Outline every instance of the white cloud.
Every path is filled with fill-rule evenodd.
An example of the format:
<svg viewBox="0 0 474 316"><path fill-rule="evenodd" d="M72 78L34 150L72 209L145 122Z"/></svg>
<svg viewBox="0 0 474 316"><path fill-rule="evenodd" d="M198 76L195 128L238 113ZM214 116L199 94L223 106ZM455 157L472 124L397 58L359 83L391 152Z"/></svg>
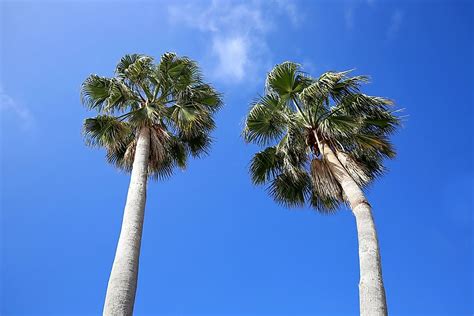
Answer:
<svg viewBox="0 0 474 316"><path fill-rule="evenodd" d="M300 25L304 17L295 4L295 1L279 0L275 0L276 3L280 10L286 13L290 19L293 24L297 26Z"/></svg>
<svg viewBox="0 0 474 316"><path fill-rule="evenodd" d="M248 31L253 30L262 31L267 28L267 22L262 18L260 8L253 2L246 4L240 4L230 1L224 1L214 0L206 7L205 2L191 2L179 5L173 5L167 8L171 22L180 23L184 23L201 31L220 32L236 28L236 31Z"/></svg>
<svg viewBox="0 0 474 316"><path fill-rule="evenodd" d="M21 104L17 102L10 96L5 92L2 85L0 85L0 112L4 115L11 115L18 121L19 125L22 129L28 129L32 127L34 119L30 110Z"/></svg>
<svg viewBox="0 0 474 316"><path fill-rule="evenodd" d="M260 67L267 66L269 53L265 39L266 34L276 27L275 11L289 19L291 25L297 26L300 21L295 5L288 1L282 0L266 1L250 1L246 2L214 0L208 3L202 2L189 2L182 4L174 4L168 7L168 16L171 23L175 25L183 25L193 28L210 35L212 45L208 52L213 57L210 62L213 69L212 73L214 77L226 82L238 82L243 80L244 76L253 77Z"/></svg>
<svg viewBox="0 0 474 316"><path fill-rule="evenodd" d="M390 21L390 24L387 30L386 36L387 40L389 40L393 38L400 29L403 22L404 16L403 12L399 8L392 13Z"/></svg>
<svg viewBox="0 0 474 316"><path fill-rule="evenodd" d="M223 79L227 77L232 77L239 81L244 78L245 69L248 64L248 54L249 52L248 43L245 38L238 36L231 38L214 38L212 51L217 55L218 59L215 76Z"/></svg>

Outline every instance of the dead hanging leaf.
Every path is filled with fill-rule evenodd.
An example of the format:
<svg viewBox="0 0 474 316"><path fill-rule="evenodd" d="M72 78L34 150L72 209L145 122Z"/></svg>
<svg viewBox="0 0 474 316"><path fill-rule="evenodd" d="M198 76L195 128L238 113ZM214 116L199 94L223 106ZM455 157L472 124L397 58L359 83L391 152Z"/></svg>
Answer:
<svg viewBox="0 0 474 316"><path fill-rule="evenodd" d="M342 197L342 191L340 186L338 182L332 173L330 169L325 160L313 159L311 162L311 175L314 193L322 197L331 197L341 199Z"/></svg>
<svg viewBox="0 0 474 316"><path fill-rule="evenodd" d="M370 182L370 178L368 174L368 170L361 164L359 163L348 154L340 151L338 151L337 156L349 174L354 180L358 185L363 186Z"/></svg>

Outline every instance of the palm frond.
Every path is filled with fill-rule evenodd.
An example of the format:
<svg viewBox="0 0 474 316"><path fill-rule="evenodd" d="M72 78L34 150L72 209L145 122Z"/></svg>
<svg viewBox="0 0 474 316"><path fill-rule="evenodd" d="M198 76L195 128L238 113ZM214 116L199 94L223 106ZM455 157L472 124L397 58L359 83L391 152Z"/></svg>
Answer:
<svg viewBox="0 0 474 316"><path fill-rule="evenodd" d="M286 207L292 207L303 206L305 202L311 193L311 182L309 177L307 173L303 171L298 173L296 177L293 175L289 175L285 173L280 174L271 181L268 190L269 193L273 198L276 202Z"/></svg>
<svg viewBox="0 0 474 316"><path fill-rule="evenodd" d="M284 105L281 104L279 97L271 95L266 95L253 104L245 122L244 135L244 139L248 142L253 142L261 145L265 145L281 137L285 132L287 128L289 118L288 113L286 113Z"/></svg>
<svg viewBox="0 0 474 316"><path fill-rule="evenodd" d="M352 134L357 132L360 128L362 124L361 120L359 118L347 115L341 115L335 115L329 116L325 119L320 122L318 130L322 135L326 139L331 139L335 138L338 139L344 137L351 137Z"/></svg>
<svg viewBox="0 0 474 316"><path fill-rule="evenodd" d="M148 170L149 175L159 179L169 177L176 167L185 168L188 156L199 157L209 152L212 141L210 134L215 127L214 115L222 106L221 95L209 84L204 82L197 63L186 57L179 57L173 53L166 53L161 58L159 63L155 65L153 57L137 54L126 55L118 62L113 79L91 75L84 82L81 88L81 97L84 105L99 112L99 117L87 119L84 124L84 136L88 144L106 147L106 160L120 169L127 171L132 169L136 146L136 131L144 127L150 128L150 150ZM111 116L116 112L121 112L116 116Z"/></svg>
<svg viewBox="0 0 474 316"><path fill-rule="evenodd" d="M211 113L215 113L217 111L222 107L223 103L220 94L215 91L213 87L208 84L199 84L193 85L191 92L192 92L188 99L192 103L203 107Z"/></svg>
<svg viewBox="0 0 474 316"><path fill-rule="evenodd" d="M338 199L333 197L323 197L319 195L313 191L309 200L309 205L319 212L319 213L326 214L332 214L336 212L339 208L342 202Z"/></svg>
<svg viewBox="0 0 474 316"><path fill-rule="evenodd" d="M277 152L275 147L269 147L264 150L254 155L251 161L249 170L252 180L254 184L263 184L273 178L277 177L280 172L281 174L282 166L282 161L281 157L278 157Z"/></svg>
<svg viewBox="0 0 474 316"><path fill-rule="evenodd" d="M340 185L331 171L330 168L325 160L313 159L311 162L311 178L313 186L312 186L314 194L323 199L330 198L334 198L340 200L342 199L342 190Z"/></svg>
<svg viewBox="0 0 474 316"><path fill-rule="evenodd" d="M372 180L371 173L367 166L362 162L357 161L354 156L344 152L336 151L336 154L338 159L349 174L352 178L359 186L364 187Z"/></svg>
<svg viewBox="0 0 474 316"><path fill-rule="evenodd" d="M87 145L111 148L122 145L127 139L132 131L131 126L125 122L123 122L112 116L106 115L99 115L94 118L89 118L84 121L83 126L83 134Z"/></svg>
<svg viewBox="0 0 474 316"><path fill-rule="evenodd" d="M119 62L116 67L116 73L118 77L124 80L128 80L136 84L143 82L152 73L153 67L153 59L152 57L139 54L132 54L130 55L124 55Z"/></svg>
<svg viewBox="0 0 474 316"><path fill-rule="evenodd" d="M183 142L178 138L174 136L172 136L169 141L168 143L167 150L170 157L180 169L185 169L187 165L188 151L189 151L187 148L185 143Z"/></svg>
<svg viewBox="0 0 474 316"><path fill-rule="evenodd" d="M198 66L194 61L186 57L178 57L173 53L167 53L162 56L160 63L157 69L159 77L161 81L161 87L162 91L169 91L175 98L179 98L179 94L189 88L203 84L202 83L202 76Z"/></svg>
<svg viewBox="0 0 474 316"><path fill-rule="evenodd" d="M198 158L203 156L209 154L210 147L212 144L212 138L206 133L201 133L194 135L181 135L182 142L186 145L189 150L190 154L194 157Z"/></svg>
<svg viewBox="0 0 474 316"><path fill-rule="evenodd" d="M132 107L139 102L139 98L135 95L129 87L120 80L116 78L108 78L95 75L90 75L84 82L81 87L81 102L88 108L97 110L98 112L111 113L115 111L122 111L127 109L127 107Z"/></svg>
<svg viewBox="0 0 474 316"><path fill-rule="evenodd" d="M292 99L296 94L300 92L311 83L311 79L304 74L300 69L300 65L292 62L284 62L274 67L274 68L267 76L266 89L269 94L275 94L279 96L283 101L287 101Z"/></svg>
<svg viewBox="0 0 474 316"><path fill-rule="evenodd" d="M354 144L359 150L363 150L369 152L377 152L387 158L394 158L396 154L395 150L394 150L393 146L387 137L383 136L370 134L366 133L357 133L351 137Z"/></svg>
<svg viewBox="0 0 474 316"><path fill-rule="evenodd" d="M327 143L337 154L343 166L360 187L365 187L386 171L383 164L384 158L394 158L395 151L388 138L400 125L400 120L390 108L393 102L385 98L372 96L361 93L361 87L370 79L366 76L350 76L351 71L335 72L327 72L315 79L301 72L299 64L286 62L274 67L267 77L265 95L252 105L247 116L243 133L245 141L255 143L263 147L270 146L255 154L251 161L249 170L253 184L267 184L268 193L279 203L288 207L308 205L324 213L333 213L346 199L340 184L331 171L320 151L319 142Z"/></svg>
<svg viewBox="0 0 474 316"><path fill-rule="evenodd" d="M81 101L87 108L92 109L102 110L106 103L106 102L110 95L110 87L112 84L112 80L108 78L102 77L95 75L90 75L83 83L81 87Z"/></svg>
<svg viewBox="0 0 474 316"><path fill-rule="evenodd" d="M138 128L145 126L152 126L156 124L160 124L163 111L163 109L153 104L148 104L143 106L136 110L132 111L127 114L128 122L134 126Z"/></svg>
<svg viewBox="0 0 474 316"><path fill-rule="evenodd" d="M212 131L215 127L215 123L211 113L204 109L198 104L176 104L168 109L166 118L168 122L172 124L172 126L178 130L184 135L192 135L204 132L208 132Z"/></svg>

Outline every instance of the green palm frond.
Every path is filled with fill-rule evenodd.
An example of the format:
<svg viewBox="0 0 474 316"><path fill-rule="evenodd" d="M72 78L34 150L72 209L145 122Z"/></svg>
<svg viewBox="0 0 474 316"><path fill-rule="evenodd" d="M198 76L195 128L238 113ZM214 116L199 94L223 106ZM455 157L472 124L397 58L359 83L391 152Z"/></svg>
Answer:
<svg viewBox="0 0 474 316"><path fill-rule="evenodd" d="M276 202L286 207L292 207L303 206L311 193L311 182L310 178L306 172L301 171L295 176L284 173L280 174L271 181L268 187L268 192Z"/></svg>
<svg viewBox="0 0 474 316"><path fill-rule="evenodd" d="M198 104L205 107L209 112L214 113L220 109L223 104L221 100L221 95L216 92L213 87L208 84L199 84L193 87L192 94L190 99L194 104Z"/></svg>
<svg viewBox="0 0 474 316"><path fill-rule="evenodd" d="M310 206L319 212L323 214L332 214L336 212L340 206L342 202L338 199L334 197L323 197L319 195L313 191L311 195L311 197L308 203Z"/></svg>
<svg viewBox="0 0 474 316"><path fill-rule="evenodd" d="M135 153L136 141L137 140L134 134L130 134L129 137L126 137L123 142L119 143L113 147L106 147L106 161L121 170L129 173L132 169L134 153Z"/></svg>
<svg viewBox="0 0 474 316"><path fill-rule="evenodd" d="M99 111L101 111L110 95L110 91L109 91L111 84L111 79L94 75L90 75L84 82L81 87L81 100L84 105L90 109L96 109Z"/></svg>
<svg viewBox="0 0 474 316"><path fill-rule="evenodd" d="M300 69L300 65L295 63L289 62L285 62L276 66L275 66L273 70L268 74L266 83L267 91L271 93L277 94L283 101L287 101L292 99L296 94L300 92L311 83L311 79L304 74Z"/></svg>
<svg viewBox="0 0 474 316"><path fill-rule="evenodd" d="M364 187L368 184L373 180L371 172L369 166L360 161L356 159L354 154L351 154L340 151L337 151L337 157L338 159L352 178L359 186Z"/></svg>
<svg viewBox="0 0 474 316"><path fill-rule="evenodd" d="M190 154L194 157L198 158L208 154L212 143L212 138L206 133L199 133L195 135L186 136L182 135L182 140L189 150Z"/></svg>
<svg viewBox="0 0 474 316"><path fill-rule="evenodd" d="M117 65L116 70L117 77L126 80L128 80L136 84L142 83L145 80L150 76L153 70L153 58L151 57L139 54L132 54L123 56Z"/></svg>
<svg viewBox="0 0 474 316"><path fill-rule="evenodd" d="M188 150L189 151L184 142L178 138L174 136L172 136L168 143L167 150L170 157L180 169L185 169L187 165L188 154Z"/></svg>
<svg viewBox="0 0 474 316"><path fill-rule="evenodd" d="M163 114L164 109L163 108L153 104L146 104L136 110L130 112L125 115L128 120L128 122L137 128L139 128L143 126L147 126L160 125Z"/></svg>
<svg viewBox="0 0 474 316"><path fill-rule="evenodd" d="M347 72L338 73L341 79L336 81L331 88L330 92L331 98L337 102L339 102L348 96L354 95L360 91L360 86L365 83L369 82L369 78L366 76L361 76L347 77L347 75L351 71L345 71Z"/></svg>
<svg viewBox="0 0 474 316"><path fill-rule="evenodd" d="M355 117L347 115L333 115L320 122L319 126L319 131L325 139L335 139L347 137L351 136L359 130L362 124L360 118Z"/></svg>
<svg viewBox="0 0 474 316"><path fill-rule="evenodd" d="M113 113L111 112L125 110L129 106L134 106L139 100L137 96L121 81L115 78L107 78L94 75L90 75L84 82L81 87L81 100L84 105L90 109L94 109L100 112Z"/></svg>
<svg viewBox="0 0 474 316"><path fill-rule="evenodd" d="M204 132L208 132L212 131L215 127L215 123L211 112L208 112L207 109L203 109L199 104L176 104L169 108L167 113L166 120L175 128L181 131L185 135L192 135Z"/></svg>
<svg viewBox="0 0 474 316"><path fill-rule="evenodd" d="M161 58L159 63L155 64L153 58L145 55L133 54L122 57L116 68L114 77L108 78L91 75L84 82L81 89L82 102L90 109L95 110L100 114L95 118L87 119L84 124L84 136L88 144L105 148L107 161L124 171L130 171L133 165L138 132L142 128L150 128L150 151L148 171L150 176L160 179L169 177L176 167L185 168L188 156L200 157L208 152L212 142L210 134L215 127L214 115L222 105L221 95L209 84L203 81L198 65L188 57L179 57L173 53L166 53Z"/></svg>
<svg viewBox="0 0 474 316"><path fill-rule="evenodd" d="M264 150L254 155L251 161L250 166L250 173L252 180L254 184L263 184L273 178L277 177L280 172L281 174L282 165L282 161L281 157L278 157L276 147L269 147Z"/></svg>
<svg viewBox="0 0 474 316"><path fill-rule="evenodd" d="M390 100L385 98L366 95L361 93L357 93L355 94L349 95L342 99L334 109L340 112L337 113L343 112L350 115L357 116L376 116L387 111L388 111L388 107L392 106L393 102Z"/></svg>
<svg viewBox="0 0 474 316"><path fill-rule="evenodd" d="M358 150L355 150L349 154L348 154L359 167L358 170L362 170L365 174L369 181L362 184L367 187L372 181L381 176L386 172L386 168L383 164L384 157L380 154L376 152L366 152Z"/></svg>
<svg viewBox="0 0 474 316"><path fill-rule="evenodd" d="M387 158L394 158L396 154L392 144L387 137L378 135L374 135L366 133L358 133L350 137L355 146L361 151L374 152L380 153L382 155Z"/></svg>
<svg viewBox="0 0 474 316"><path fill-rule="evenodd" d="M87 145L110 148L121 146L127 139L132 132L131 126L127 123L119 120L112 116L106 115L99 115L94 118L89 118L84 121L83 128L83 133Z"/></svg>
<svg viewBox="0 0 474 316"><path fill-rule="evenodd" d="M266 95L253 104L245 122L244 137L247 142L254 142L258 144L265 145L281 137L287 129L289 119L290 121L289 113L287 113L285 107L278 96L270 95Z"/></svg>
<svg viewBox="0 0 474 316"><path fill-rule="evenodd" d="M289 130L276 146L277 153L281 158L283 172L285 172L289 175L294 175L296 176L301 168L304 168L308 161L308 156L309 148L308 148L304 138L304 134L303 130L297 129L292 126L289 129Z"/></svg>
<svg viewBox="0 0 474 316"><path fill-rule="evenodd" d="M160 63L157 69L157 74L161 81L162 89L164 91L169 91L174 98L180 98L180 94L184 92L185 93L188 88L193 88L202 84L202 76L198 66L194 61L186 57L178 57L173 53L167 53L162 56Z"/></svg>
<svg viewBox="0 0 474 316"><path fill-rule="evenodd" d="M259 185L267 185L269 194L279 203L286 206L297 206L308 205L324 213L331 213L338 209L340 205L345 203L345 197L340 185L328 166L319 146L321 141L334 151L349 174L361 187L366 187L376 178L384 173L383 159L395 157L395 151L388 138L400 125L400 120L391 109L392 101L385 98L362 94L361 87L370 79L366 76L350 76L351 71L335 72L327 72L315 79L302 72L298 63L285 62L277 66L268 74L266 82L266 94L252 105L246 118L243 134L245 140L266 148L255 154L251 161L249 169L252 182Z"/></svg>

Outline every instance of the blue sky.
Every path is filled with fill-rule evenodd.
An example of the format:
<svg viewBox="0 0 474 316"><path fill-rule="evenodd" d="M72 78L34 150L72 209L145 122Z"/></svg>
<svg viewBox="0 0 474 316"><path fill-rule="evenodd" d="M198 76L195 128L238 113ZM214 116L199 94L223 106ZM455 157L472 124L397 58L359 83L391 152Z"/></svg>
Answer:
<svg viewBox="0 0 474 316"><path fill-rule="evenodd" d="M358 311L358 263L355 221L347 208L332 216L322 216L308 209L287 210L275 204L261 187L252 187L247 173L248 161L257 148L243 143L240 135L247 106L263 89L265 75L275 64L289 59L301 63L306 71L316 76L325 70L350 70L373 77L365 92L392 98L409 115L402 130L392 138L400 155L386 164L391 171L369 190L368 197L373 206L380 241L389 310L392 315L472 315L473 309L473 97L473 3L469 1L275 1L233 2L173 2L45 1L0 2L1 74L0 82L1 148L1 315L100 315L115 249L129 178L105 163L103 151L85 147L80 132L83 119L91 115L80 105L79 86L90 73L110 76L121 55L138 52L158 57L167 50L190 56L201 64L205 77L224 94L225 106L218 115L214 146L209 157L191 162L188 169L163 182L151 182L149 186L135 315L356 315Z"/></svg>

